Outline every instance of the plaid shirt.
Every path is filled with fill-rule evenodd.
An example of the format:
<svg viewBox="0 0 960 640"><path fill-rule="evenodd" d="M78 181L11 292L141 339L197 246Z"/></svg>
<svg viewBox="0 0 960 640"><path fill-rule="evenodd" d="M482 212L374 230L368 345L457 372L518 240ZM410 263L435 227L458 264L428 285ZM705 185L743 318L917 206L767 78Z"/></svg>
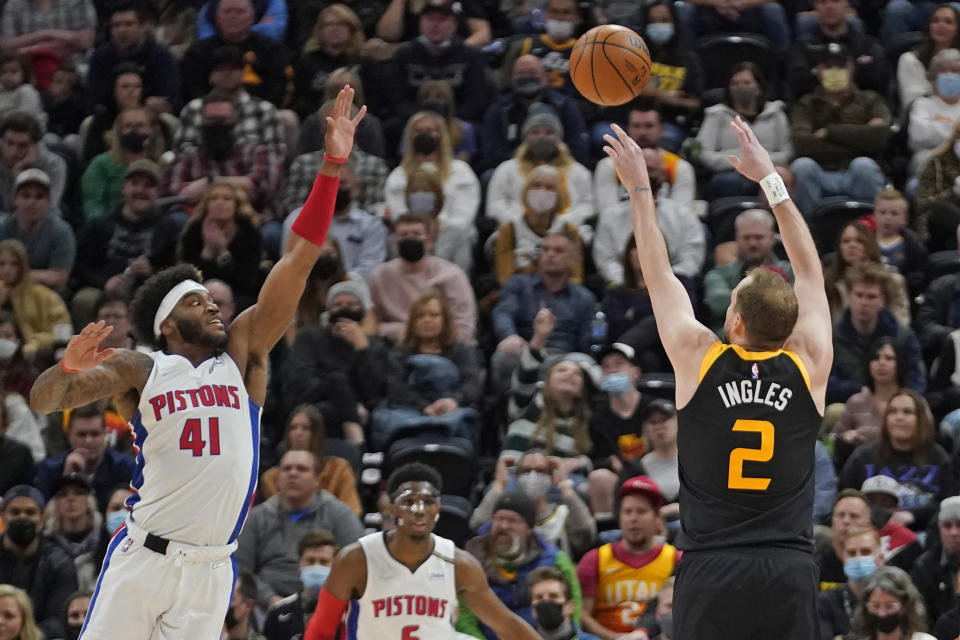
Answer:
<svg viewBox="0 0 960 640"><path fill-rule="evenodd" d="M282 158L270 148L262 145L237 145L232 155L222 162L215 161L198 148L190 149L178 155L177 159L169 166L165 178L166 191L171 195L178 195L187 184L204 177L212 178L224 176L229 177L245 176L250 178L254 186L252 201L254 207L263 217L264 221L277 220L276 202L275 198L282 181L283 165Z"/></svg>
<svg viewBox="0 0 960 640"><path fill-rule="evenodd" d="M5 37L14 37L49 29L78 30L88 28L93 30L97 29L97 17L93 3L89 0L51 0L51 6L49 10L42 9L39 2L32 0L7 0L0 21L0 33Z"/></svg>
<svg viewBox="0 0 960 640"><path fill-rule="evenodd" d="M377 204L384 202L384 186L388 171L383 159L374 155L366 153L354 148L350 155L350 162L360 186L357 203L360 208L367 211L373 210ZM323 162L323 150L298 155L291 164L281 199L281 205L285 214L303 205L307 198Z"/></svg>
<svg viewBox="0 0 960 640"><path fill-rule="evenodd" d="M245 91L241 91L237 100L239 119L234 131L236 141L238 145L266 145L285 158L286 150L280 131L276 107L267 101L252 96ZM200 146L202 137L201 127L203 123L202 108L202 97L189 101L180 113L181 126L174 139L174 152L180 153Z"/></svg>

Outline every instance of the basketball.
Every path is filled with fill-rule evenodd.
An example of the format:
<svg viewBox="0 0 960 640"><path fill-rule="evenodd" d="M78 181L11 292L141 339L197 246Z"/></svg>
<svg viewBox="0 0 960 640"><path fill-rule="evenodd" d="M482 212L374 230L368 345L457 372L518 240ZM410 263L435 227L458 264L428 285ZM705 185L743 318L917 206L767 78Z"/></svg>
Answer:
<svg viewBox="0 0 960 640"><path fill-rule="evenodd" d="M593 28L582 35L572 49L570 59L570 76L577 90L588 100L602 106L622 105L639 95L649 79L651 71L651 60L648 48L642 38L629 28L617 25L602 25Z"/></svg>

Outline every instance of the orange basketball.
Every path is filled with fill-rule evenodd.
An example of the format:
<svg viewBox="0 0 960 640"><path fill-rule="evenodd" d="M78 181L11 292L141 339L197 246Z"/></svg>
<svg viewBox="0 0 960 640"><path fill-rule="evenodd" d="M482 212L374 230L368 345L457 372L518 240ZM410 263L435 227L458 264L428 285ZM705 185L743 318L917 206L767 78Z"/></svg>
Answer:
<svg viewBox="0 0 960 640"><path fill-rule="evenodd" d="M601 25L591 29L581 36L572 49L570 57L570 74L574 85L585 98L594 103L607 106L624 104L640 94L650 78L651 60L649 50L643 39L630 29L619 25Z"/></svg>

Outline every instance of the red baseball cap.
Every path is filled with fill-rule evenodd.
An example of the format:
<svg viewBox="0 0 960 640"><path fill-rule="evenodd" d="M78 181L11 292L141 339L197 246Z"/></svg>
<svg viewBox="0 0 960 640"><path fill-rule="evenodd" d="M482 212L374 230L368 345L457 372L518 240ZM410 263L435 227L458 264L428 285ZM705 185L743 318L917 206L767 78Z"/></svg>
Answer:
<svg viewBox="0 0 960 640"><path fill-rule="evenodd" d="M620 489L619 495L622 498L628 495L640 494L649 498L655 507L659 508L665 504L666 502L657 484L647 476L643 475L641 476L636 476L624 482Z"/></svg>

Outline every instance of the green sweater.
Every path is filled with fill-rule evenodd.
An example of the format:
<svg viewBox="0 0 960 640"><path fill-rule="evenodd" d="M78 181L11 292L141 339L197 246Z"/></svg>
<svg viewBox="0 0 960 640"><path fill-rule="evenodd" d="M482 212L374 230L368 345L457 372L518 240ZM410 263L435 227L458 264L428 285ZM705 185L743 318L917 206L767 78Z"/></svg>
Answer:
<svg viewBox="0 0 960 640"><path fill-rule="evenodd" d="M108 151L94 157L83 174L81 182L84 215L86 219L105 215L115 210L123 200L123 184L127 166L116 163Z"/></svg>

